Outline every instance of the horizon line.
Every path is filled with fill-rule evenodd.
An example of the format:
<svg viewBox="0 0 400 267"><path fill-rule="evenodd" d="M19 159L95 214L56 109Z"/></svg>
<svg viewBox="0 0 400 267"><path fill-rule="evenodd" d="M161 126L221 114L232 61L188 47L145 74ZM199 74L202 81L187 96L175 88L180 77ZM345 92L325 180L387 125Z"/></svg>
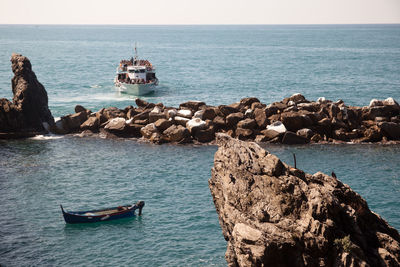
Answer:
<svg viewBox="0 0 400 267"><path fill-rule="evenodd" d="M267 24L260 23L262 24L253 23L245 24L237 24L223 23L215 24L211 23L197 24L141 24L108 24L86 23L88 24L82 23L23 23L0 23L0 25L13 26L24 26L22 25L29 26L286 26L305 25L303 26L322 25L400 25L400 22L386 23L387 22L383 23L279 23Z"/></svg>

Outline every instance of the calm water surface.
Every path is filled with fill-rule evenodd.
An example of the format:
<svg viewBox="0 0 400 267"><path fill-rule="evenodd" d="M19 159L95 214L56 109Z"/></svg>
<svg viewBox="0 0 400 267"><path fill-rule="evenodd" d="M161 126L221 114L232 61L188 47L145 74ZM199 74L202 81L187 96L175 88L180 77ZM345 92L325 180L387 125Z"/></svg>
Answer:
<svg viewBox="0 0 400 267"><path fill-rule="evenodd" d="M214 105L233 103L247 96L255 96L268 103L299 92L312 100L322 96L335 100L341 98L348 104L367 105L371 98L386 98L390 96L400 101L400 25L288 26L12 26L0 25L0 97L11 98L10 80L12 76L9 59L12 52L18 52L28 56L39 79L48 91L50 108L55 117L71 113L77 103L96 111L102 107L115 106L122 108L133 103L133 97L118 94L113 90L112 79L119 59L131 57L133 41L139 42L139 53L156 65L160 82L159 91L145 99L176 106L182 102L195 99ZM0 264L7 266L111 266L226 266L224 255L226 246L207 184L216 146L192 146L152 145L130 140L107 140L69 136L60 138L51 137L12 141L0 141L0 243ZM299 168L312 173L322 171L329 174L333 169L338 177L366 198L371 209L383 216L393 226L400 229L400 146L358 145L313 145L309 146L270 146L266 148L292 165L292 153L296 153ZM139 218L89 225L65 225L58 204L72 210L85 209L132 203L138 200L145 200L144 216Z"/></svg>

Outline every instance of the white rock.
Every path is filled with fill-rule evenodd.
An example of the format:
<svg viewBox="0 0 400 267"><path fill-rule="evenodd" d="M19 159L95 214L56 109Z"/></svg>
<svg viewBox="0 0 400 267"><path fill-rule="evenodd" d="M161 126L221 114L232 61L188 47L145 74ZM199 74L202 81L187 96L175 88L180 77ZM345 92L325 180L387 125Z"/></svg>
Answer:
<svg viewBox="0 0 400 267"><path fill-rule="evenodd" d="M325 103L326 102L326 98L324 97L319 97L317 100L318 103Z"/></svg>
<svg viewBox="0 0 400 267"><path fill-rule="evenodd" d="M254 110L248 109L246 110L244 115L247 117L248 117L252 116L253 112L253 111Z"/></svg>
<svg viewBox="0 0 400 267"><path fill-rule="evenodd" d="M285 126L282 122L278 121L275 122L270 125L268 125L266 129L271 130L273 130L279 133L285 133L287 130Z"/></svg>
<svg viewBox="0 0 400 267"><path fill-rule="evenodd" d="M288 103L288 106L293 106L297 104L293 101L291 99Z"/></svg>
<svg viewBox="0 0 400 267"><path fill-rule="evenodd" d="M380 100L376 99L372 99L370 102L369 107L382 106L383 106L383 102Z"/></svg>
<svg viewBox="0 0 400 267"><path fill-rule="evenodd" d="M110 120L109 120L107 124L104 128L107 129L114 127L118 124L120 123L124 123L125 125L126 121L125 119L121 117L116 117L118 118L114 118Z"/></svg>
<svg viewBox="0 0 400 267"><path fill-rule="evenodd" d="M167 114L169 118L173 118L177 115L177 111L175 109L172 109L168 110Z"/></svg>
<svg viewBox="0 0 400 267"><path fill-rule="evenodd" d="M178 110L177 115L183 117L187 118L191 118L192 116L192 111L190 110L184 109L180 109L182 110Z"/></svg>
<svg viewBox="0 0 400 267"><path fill-rule="evenodd" d="M344 103L345 102L341 99L337 100L335 103L335 104L339 105Z"/></svg>
<svg viewBox="0 0 400 267"><path fill-rule="evenodd" d="M161 113L161 108L157 106L156 105L150 113L155 114L157 114Z"/></svg>
<svg viewBox="0 0 400 267"><path fill-rule="evenodd" d="M175 116L174 119L177 123L178 124L183 125L181 126L186 126L186 124L189 120L189 119L179 116Z"/></svg>
<svg viewBox="0 0 400 267"><path fill-rule="evenodd" d="M343 116L343 119L346 119L344 120L348 119L348 111L346 107L342 106L343 107L340 107L341 112Z"/></svg>
<svg viewBox="0 0 400 267"><path fill-rule="evenodd" d="M126 124L130 124L133 120L133 118L129 119L125 121Z"/></svg>
<svg viewBox="0 0 400 267"><path fill-rule="evenodd" d="M193 117L193 118L197 118L202 119L203 118L204 110L198 110L197 113L196 111Z"/></svg>
<svg viewBox="0 0 400 267"><path fill-rule="evenodd" d="M208 126L206 126L206 122L198 118L194 118L190 120L186 123L186 127L191 133L193 129L204 129Z"/></svg>
<svg viewBox="0 0 400 267"><path fill-rule="evenodd" d="M383 101L384 106L385 105L396 106L399 106L399 104L391 97L388 98Z"/></svg>

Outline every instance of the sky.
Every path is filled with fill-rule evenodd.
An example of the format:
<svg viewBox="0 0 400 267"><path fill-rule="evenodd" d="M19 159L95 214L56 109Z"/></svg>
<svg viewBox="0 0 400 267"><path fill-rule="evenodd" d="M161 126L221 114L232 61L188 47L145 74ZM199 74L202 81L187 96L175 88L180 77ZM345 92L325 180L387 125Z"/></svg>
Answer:
<svg viewBox="0 0 400 267"><path fill-rule="evenodd" d="M351 24L400 23L400 0L195 0L67 0L0 0L0 24L157 24L283 24Z"/></svg>

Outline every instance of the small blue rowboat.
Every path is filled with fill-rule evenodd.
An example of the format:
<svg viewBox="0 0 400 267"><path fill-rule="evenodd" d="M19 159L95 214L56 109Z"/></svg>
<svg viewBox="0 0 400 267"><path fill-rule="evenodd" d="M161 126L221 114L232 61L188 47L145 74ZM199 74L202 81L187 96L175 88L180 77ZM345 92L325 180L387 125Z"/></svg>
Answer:
<svg viewBox="0 0 400 267"><path fill-rule="evenodd" d="M144 201L140 201L135 204L130 206L128 205L115 207L97 210L81 211L68 211L70 212L64 210L62 205L60 205L63 215L65 222L70 224L79 223L88 223L106 221L131 217L135 216L135 210L138 209L139 211L139 217L142 213L142 209L145 205Z"/></svg>

